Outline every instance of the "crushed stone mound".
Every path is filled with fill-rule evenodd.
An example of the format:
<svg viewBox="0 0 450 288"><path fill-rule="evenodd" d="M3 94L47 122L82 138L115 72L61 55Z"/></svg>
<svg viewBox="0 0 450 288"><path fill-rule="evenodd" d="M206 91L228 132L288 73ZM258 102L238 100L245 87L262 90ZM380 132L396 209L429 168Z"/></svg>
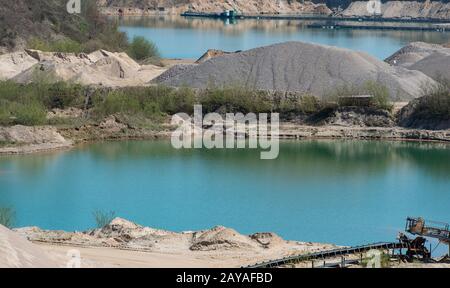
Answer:
<svg viewBox="0 0 450 288"><path fill-rule="evenodd" d="M241 249L254 248L256 247L255 242L248 237L244 236L240 234L236 231L232 229L221 226L216 226L210 230L195 232L193 235L192 245L190 246L190 250L207 251L215 250L232 249Z"/></svg>
<svg viewBox="0 0 450 288"><path fill-rule="evenodd" d="M196 64L178 64L173 66L151 81L153 83L161 83L166 81L173 77L178 76L189 71L193 68L197 66Z"/></svg>
<svg viewBox="0 0 450 288"><path fill-rule="evenodd" d="M96 51L90 54L81 53L77 54L73 53L61 53L45 52L27 49L23 52L3 55L0 59L0 75L6 75L5 77L19 83L29 83L40 79L44 79L48 81L71 81L86 85L101 85L110 87L133 86L143 85L167 70L153 65L140 65L132 59L125 53L114 53L103 50ZM22 54L23 64L17 60L11 64L7 65L12 57L18 58Z"/></svg>
<svg viewBox="0 0 450 288"><path fill-rule="evenodd" d="M443 78L450 81L450 49L440 45L420 42L413 42L404 47L386 59L388 63L395 66L400 66L412 70L420 71L432 78L437 79Z"/></svg>
<svg viewBox="0 0 450 288"><path fill-rule="evenodd" d="M171 86L181 86L188 85L195 88L206 88L212 85L218 86L241 85L251 88L260 90L283 91L309 93L320 97L328 95L337 87L348 85L360 86L369 81L375 81L388 88L393 100L408 100L420 96L422 86L435 81L418 71L407 70L401 67L393 67L386 63L364 53L328 46L298 42L287 42L213 58L183 73L179 73L161 83Z"/></svg>
<svg viewBox="0 0 450 288"><path fill-rule="evenodd" d="M62 267L61 263L51 255L48 254L32 243L23 238L18 234L1 225L0 226L0 268L51 268Z"/></svg>

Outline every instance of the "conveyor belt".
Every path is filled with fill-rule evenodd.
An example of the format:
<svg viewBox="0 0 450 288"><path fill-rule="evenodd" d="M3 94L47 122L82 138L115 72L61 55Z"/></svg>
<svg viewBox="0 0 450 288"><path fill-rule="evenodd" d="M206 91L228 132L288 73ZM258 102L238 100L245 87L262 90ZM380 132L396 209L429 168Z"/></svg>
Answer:
<svg viewBox="0 0 450 288"><path fill-rule="evenodd" d="M346 248L342 248L324 251L308 254L304 254L293 256L283 258L255 264L245 267L248 268L266 268L277 267L288 264L295 263L312 260L319 259L331 258L340 256L353 254L370 251L371 250L384 250L399 249L408 248L408 245L406 243L394 242L381 242L377 243L359 246L350 247Z"/></svg>

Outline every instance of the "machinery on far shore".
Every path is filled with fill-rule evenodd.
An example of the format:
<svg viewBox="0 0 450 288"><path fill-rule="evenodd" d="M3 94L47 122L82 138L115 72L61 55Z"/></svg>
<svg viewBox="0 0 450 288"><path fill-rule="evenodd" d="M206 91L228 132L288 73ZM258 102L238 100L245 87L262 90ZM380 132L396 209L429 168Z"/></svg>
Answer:
<svg viewBox="0 0 450 288"><path fill-rule="evenodd" d="M424 254L426 250L421 250L417 248L423 247L425 249L425 237L433 238L446 245L449 247L449 253L446 257L450 258L450 225L447 223L426 220L420 217L416 218L408 217L406 222L406 226L405 231L413 235L419 235L416 239L412 240L415 248L408 250L411 257L417 255L423 257L428 256ZM404 234L399 236L400 240L406 241L407 237ZM429 253L429 258L431 258L431 250Z"/></svg>
<svg viewBox="0 0 450 288"><path fill-rule="evenodd" d="M416 218L408 217L406 221L406 225L405 232L418 236L413 240L403 233L399 233L398 242L384 242L352 247L347 247L324 251L317 252L310 254L301 254L254 264L246 267L249 268L261 268L284 267L302 262L312 261L313 268L315 260L324 260L323 268L330 267L339 267L343 268L353 264L361 264L363 258L362 253L368 252L372 250L379 250L390 251L391 257L410 262L417 260L424 262L448 262L450 259L450 225L446 223L425 220L420 217ZM432 249L425 246L427 241L425 237L436 239L440 242L449 246L449 254L438 260L432 259ZM340 256L342 260L338 263L326 263L325 259L332 259ZM360 254L360 260L351 259L346 261L345 257ZM407 253L402 253L405 248Z"/></svg>

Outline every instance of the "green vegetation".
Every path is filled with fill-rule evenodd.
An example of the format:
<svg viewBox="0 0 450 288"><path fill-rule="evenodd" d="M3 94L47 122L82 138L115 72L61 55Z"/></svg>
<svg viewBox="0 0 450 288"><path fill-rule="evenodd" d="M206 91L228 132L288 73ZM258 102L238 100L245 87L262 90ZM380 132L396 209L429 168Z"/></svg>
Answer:
<svg viewBox="0 0 450 288"><path fill-rule="evenodd" d="M2 225L8 228L12 229L14 224L15 218L15 212L12 208L8 207L0 207L0 225Z"/></svg>
<svg viewBox="0 0 450 288"><path fill-rule="evenodd" d="M28 48L54 52L90 53L96 50L103 49L113 52L121 52L132 51L135 58L139 60L157 56L157 50L155 45L142 39L130 43L125 33L118 31L119 24L117 20L108 19L99 13L96 0L81 0L82 9L81 14L69 14L66 9L67 1L53 0L16 0L14 1L4 1L0 10L0 46L11 48L22 45L22 41L26 40Z"/></svg>
<svg viewBox="0 0 450 288"><path fill-rule="evenodd" d="M379 264L381 268L389 268L391 265L390 256L388 253L384 252L380 252L380 256L379 260L380 262ZM372 267L375 265L373 255L369 256L371 257L366 257L362 259L361 265L366 268L374 268L376 267Z"/></svg>
<svg viewBox="0 0 450 288"><path fill-rule="evenodd" d="M53 41L45 41L39 38L31 38L28 43L28 48L42 51L47 52L58 52L75 53L79 53L84 51L84 47L80 43L70 39L59 40Z"/></svg>
<svg viewBox="0 0 450 288"><path fill-rule="evenodd" d="M257 91L240 86L235 86L197 90L188 87L174 88L161 85L145 87L128 87L115 89L86 87L78 84L63 82L52 83L43 77L29 84L23 85L8 81L0 82L0 125L7 126L19 124L32 126L47 124L64 127L79 127L85 124L97 124L108 116L113 115L122 123L132 127L143 128L156 127L162 123L166 116L181 112L192 114L194 105L202 104L204 113L217 112L222 114L227 113L262 113L279 112L282 120L292 119L296 117L313 117L328 114L338 107L356 106L355 103L346 103L340 95L355 95L356 91L364 91L374 96L369 103L356 104L375 109L389 110L391 106L387 99L388 95L386 88L372 83L365 84L363 89L351 89L344 87L335 92L334 97L323 101L311 95L276 93ZM449 100L448 91L441 86L429 95L421 110L447 118L449 114ZM82 118L55 118L47 119L48 112L55 109L77 108L84 111Z"/></svg>
<svg viewBox="0 0 450 288"><path fill-rule="evenodd" d="M160 58L160 54L155 44L154 43L147 40L143 37L134 37L127 51L129 56L136 60L141 61L151 59L157 60Z"/></svg>
<svg viewBox="0 0 450 288"><path fill-rule="evenodd" d="M336 103L339 107L360 106L370 107L383 110L392 111L393 107L389 100L390 96L389 90L384 86L372 81L368 81L363 84L359 86L351 86L345 85L337 88L325 98L330 103ZM368 103L364 102L360 102L355 99L349 98L352 96L356 96L358 95L369 95L373 97Z"/></svg>
<svg viewBox="0 0 450 288"><path fill-rule="evenodd" d="M424 93L426 96L422 99L425 101L420 101L415 110L416 116L424 118L431 118L445 120L450 119L450 81L442 79L435 86L424 88Z"/></svg>
<svg viewBox="0 0 450 288"><path fill-rule="evenodd" d="M106 212L106 211L97 210L93 212L93 216L95 220L97 229L98 228L102 228L109 224L116 216L116 214L114 211L110 211Z"/></svg>

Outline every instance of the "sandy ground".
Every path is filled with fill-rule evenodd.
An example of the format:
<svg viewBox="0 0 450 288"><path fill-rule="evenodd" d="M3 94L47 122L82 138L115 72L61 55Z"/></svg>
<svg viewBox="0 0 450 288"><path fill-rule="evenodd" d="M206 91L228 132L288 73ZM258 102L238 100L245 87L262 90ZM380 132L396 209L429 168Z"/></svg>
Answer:
<svg viewBox="0 0 450 288"><path fill-rule="evenodd" d="M62 257L66 257L69 261L68 252L75 250L79 250L81 258L81 267L114 268L200 268L208 268L226 266L232 267L233 264L222 261L214 261L214 259L200 259L189 255L177 254L171 254L125 250L113 248L105 248L101 247L91 248L83 248L72 246L60 246L45 244L39 244L38 246L48 253L57 253Z"/></svg>

